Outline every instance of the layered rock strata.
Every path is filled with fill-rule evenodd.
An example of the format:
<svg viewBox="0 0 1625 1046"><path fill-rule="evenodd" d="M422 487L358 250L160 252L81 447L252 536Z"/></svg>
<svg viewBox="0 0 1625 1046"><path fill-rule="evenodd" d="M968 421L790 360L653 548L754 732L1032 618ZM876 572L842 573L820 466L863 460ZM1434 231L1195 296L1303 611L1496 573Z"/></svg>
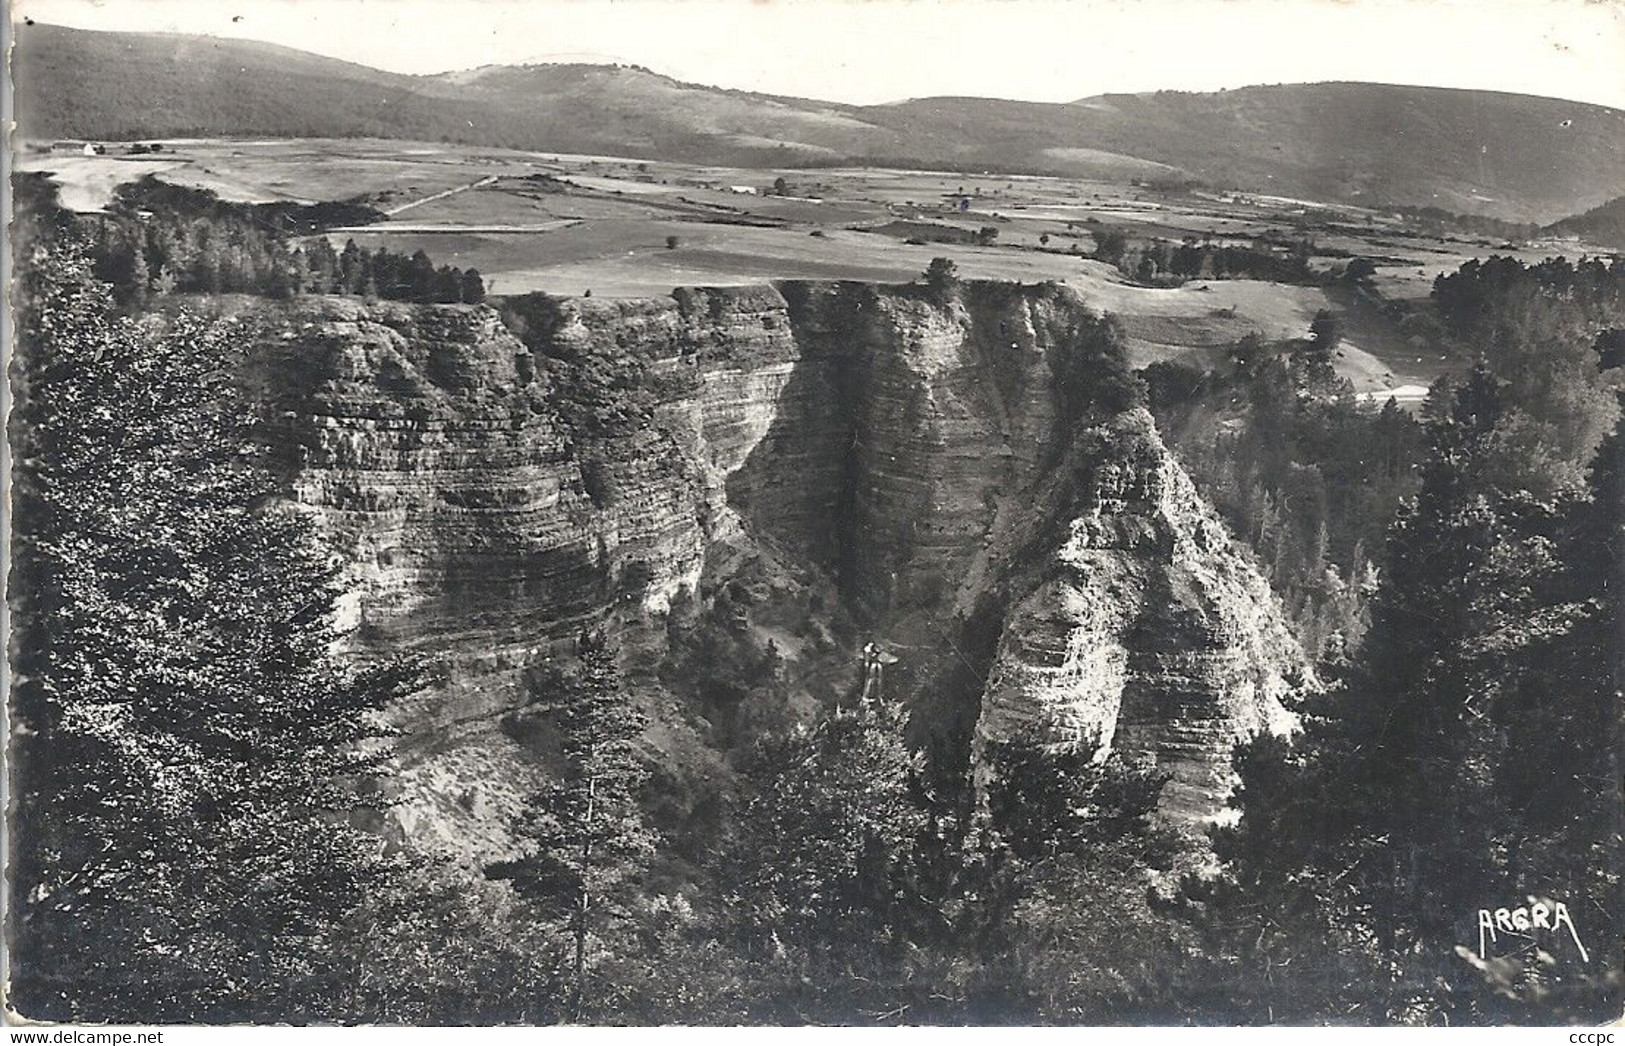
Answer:
<svg viewBox="0 0 1625 1046"><path fill-rule="evenodd" d="M292 496L312 510L349 563L352 644L358 652L408 650L426 658L433 685L394 715L403 729L401 830L445 846L491 851L540 763L507 725L551 659L565 659L582 627L610 627L621 639L630 683L652 715L651 752L695 780L727 772L704 681L672 667L724 598L733 648L771 650L764 683L744 698L800 715L856 688L863 644L879 642L898 659L887 688L912 703L924 730L953 719L967 735L967 758L986 740L1038 725L1057 741L1149 754L1173 774L1164 809L1187 821L1222 811L1233 743L1257 730L1290 730L1292 697L1313 681L1267 587L1236 551L1142 412L1078 415L1057 383L1089 314L1077 297L1058 287L968 284L950 293L856 284L785 283L773 288L677 291L667 299L627 302L551 298L516 309L311 299L265 314L253 375L288 461Z"/></svg>

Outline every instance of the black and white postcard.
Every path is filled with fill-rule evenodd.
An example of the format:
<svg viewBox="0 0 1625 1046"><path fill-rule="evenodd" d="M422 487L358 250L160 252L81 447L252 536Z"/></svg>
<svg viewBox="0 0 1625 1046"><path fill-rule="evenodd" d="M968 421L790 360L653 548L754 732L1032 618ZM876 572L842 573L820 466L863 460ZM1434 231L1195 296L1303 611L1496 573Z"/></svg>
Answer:
<svg viewBox="0 0 1625 1046"><path fill-rule="evenodd" d="M1622 1014L1621 597L1625 579L1625 5L1577 0L471 0L17 0L10 14L7 1019L51 1025L1598 1026Z"/></svg>

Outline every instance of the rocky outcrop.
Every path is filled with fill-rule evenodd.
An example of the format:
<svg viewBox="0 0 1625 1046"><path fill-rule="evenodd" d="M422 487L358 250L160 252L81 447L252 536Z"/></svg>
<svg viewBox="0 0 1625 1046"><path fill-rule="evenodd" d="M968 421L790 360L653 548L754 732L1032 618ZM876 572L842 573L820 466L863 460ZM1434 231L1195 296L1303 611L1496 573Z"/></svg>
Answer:
<svg viewBox="0 0 1625 1046"><path fill-rule="evenodd" d="M1200 821L1220 815L1233 783L1229 756L1235 744L1263 730L1283 735L1296 727L1290 705L1316 684L1267 584L1233 548L1223 526L1158 438L1148 415L1137 410L1082 434L1045 493L1046 514L1060 524L1033 564L1023 569L989 677L977 730L977 746L1036 728L1058 741L1152 757L1169 777L1161 808L1179 821Z"/></svg>
<svg viewBox="0 0 1625 1046"><path fill-rule="evenodd" d="M627 302L537 298L496 308L309 299L266 313L252 380L269 406L294 497L313 511L350 564L352 643L358 653L406 649L426 658L434 685L395 715L403 730L401 827L416 837L463 849L500 850L502 825L542 764L513 725L548 660L566 656L582 627L608 627L620 635L630 683L655 719L649 744L678 782L715 779L741 722L798 715L855 687L862 645L879 641L898 659L887 689L913 703L921 729L971 744L1040 722L1057 739L1148 753L1175 775L1164 806L1181 819L1210 817L1222 807L1233 741L1259 729L1289 729L1291 695L1308 674L1265 585L1242 561L1142 413L1078 406L1091 378L1072 364L1100 326L1067 290L973 283L941 297L917 288L795 283L748 290L680 290L667 299ZM721 600L728 603L728 650L762 653L762 675L715 686L699 656ZM716 706L726 691L728 731Z"/></svg>

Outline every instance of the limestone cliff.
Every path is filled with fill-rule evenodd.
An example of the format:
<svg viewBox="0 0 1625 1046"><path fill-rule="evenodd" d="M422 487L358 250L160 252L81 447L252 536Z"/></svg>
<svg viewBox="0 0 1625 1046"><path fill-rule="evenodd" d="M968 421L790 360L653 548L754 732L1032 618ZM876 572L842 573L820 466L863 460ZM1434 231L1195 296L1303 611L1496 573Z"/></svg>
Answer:
<svg viewBox="0 0 1625 1046"><path fill-rule="evenodd" d="M1161 443L1147 414L1137 410L1079 435L1064 465L1045 482L1036 516L1059 522L1033 562L1020 571L982 704L976 740L1009 736L1036 725L1057 739L1151 756L1172 776L1163 793L1163 809L1183 820L1212 818L1233 784L1228 757L1235 743L1261 731L1288 733L1296 726L1290 706L1314 681L1266 583L1237 553L1214 513Z"/></svg>
<svg viewBox="0 0 1625 1046"><path fill-rule="evenodd" d="M492 308L311 299L265 314L254 376L286 455L293 496L313 510L350 563L355 650L415 650L431 665L434 685L395 715L403 730L400 829L422 842L478 852L502 848L502 824L545 763L524 722L534 689L584 625L608 627L620 636L630 684L656 720L649 735L673 817L698 817L704 793L727 775L724 755L759 731L854 692L864 643L878 641L895 657L884 686L914 706L916 724L943 758L970 760L978 741L1038 722L1058 739L1151 754L1173 774L1164 808L1185 820L1221 810L1234 740L1260 729L1290 729L1289 702L1309 675L1265 584L1248 568L1156 436L1148 414L1114 408L1087 354L1105 329L1072 293L1056 288L972 283L939 296L918 288L790 283L749 290L681 290L664 299L632 302L529 298Z"/></svg>

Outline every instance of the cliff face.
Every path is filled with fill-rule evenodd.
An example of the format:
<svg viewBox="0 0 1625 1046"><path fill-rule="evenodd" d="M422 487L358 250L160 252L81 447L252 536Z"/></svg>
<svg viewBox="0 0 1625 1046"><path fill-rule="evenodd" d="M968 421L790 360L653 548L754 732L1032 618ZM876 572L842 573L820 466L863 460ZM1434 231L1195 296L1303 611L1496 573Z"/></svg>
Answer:
<svg viewBox="0 0 1625 1046"><path fill-rule="evenodd" d="M544 767L524 710L583 626L607 627L620 637L629 684L655 720L649 734L674 818L696 816L697 796L726 776L725 751L853 691L862 670L858 650L873 640L892 653L884 688L914 704L917 728L966 760L987 740L1036 725L1056 739L1151 754L1174 775L1163 805L1177 819L1208 818L1223 808L1233 741L1260 729L1290 729L1289 701L1308 673L1264 583L1239 558L1142 411L1079 410L1075 399L1091 375L1069 368L1094 319L1064 290L973 284L941 299L906 288L796 283L749 291L687 290L653 301L527 300L496 309L314 299L268 315L253 378L270 407L296 499L311 508L350 563L356 652L407 650L424 656L434 684L395 715L404 736L398 826L421 842L483 853L502 849L502 825Z"/></svg>
<svg viewBox="0 0 1625 1046"><path fill-rule="evenodd" d="M1171 776L1161 807L1180 821L1218 817L1233 783L1229 757L1235 744L1260 731L1289 733L1297 722L1289 706L1315 682L1266 582L1238 556L1219 520L1160 441L1148 416L1137 410L1082 434L1040 496L1044 516L1058 524L1019 575L983 699L976 737L977 745L1035 728L1057 739L1150 756Z"/></svg>

